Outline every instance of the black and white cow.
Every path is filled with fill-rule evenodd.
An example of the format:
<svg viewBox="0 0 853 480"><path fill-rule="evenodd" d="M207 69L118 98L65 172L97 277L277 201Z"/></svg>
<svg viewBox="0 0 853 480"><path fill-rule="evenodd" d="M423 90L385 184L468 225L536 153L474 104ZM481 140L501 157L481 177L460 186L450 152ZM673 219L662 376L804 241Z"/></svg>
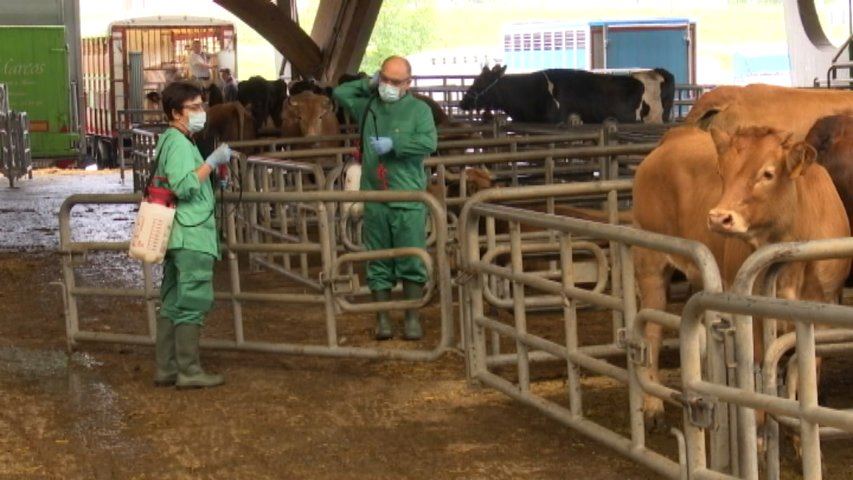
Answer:
<svg viewBox="0 0 853 480"><path fill-rule="evenodd" d="M498 109L508 114L515 122L564 123L571 114L578 114L584 123L600 123L611 118L624 123L660 123L669 122L674 98L674 76L663 68L635 72L630 75L598 74L582 70L566 69L551 69L525 74L515 74L505 75L506 67L497 65L490 69L485 67L461 100L460 107L464 110Z"/></svg>

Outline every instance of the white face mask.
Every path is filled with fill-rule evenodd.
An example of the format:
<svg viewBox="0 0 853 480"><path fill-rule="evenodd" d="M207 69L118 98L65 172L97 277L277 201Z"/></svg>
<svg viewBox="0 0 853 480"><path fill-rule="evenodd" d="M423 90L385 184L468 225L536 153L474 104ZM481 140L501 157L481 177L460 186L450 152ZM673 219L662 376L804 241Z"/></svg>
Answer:
<svg viewBox="0 0 853 480"><path fill-rule="evenodd" d="M195 133L200 132L204 128L206 121L206 114L205 110L200 112L191 112L188 117L188 123L187 127L190 133Z"/></svg>
<svg viewBox="0 0 853 480"><path fill-rule="evenodd" d="M381 99L385 102L392 103L398 101L401 97L401 93L400 88L390 85L386 83L380 83L378 88L378 92Z"/></svg>

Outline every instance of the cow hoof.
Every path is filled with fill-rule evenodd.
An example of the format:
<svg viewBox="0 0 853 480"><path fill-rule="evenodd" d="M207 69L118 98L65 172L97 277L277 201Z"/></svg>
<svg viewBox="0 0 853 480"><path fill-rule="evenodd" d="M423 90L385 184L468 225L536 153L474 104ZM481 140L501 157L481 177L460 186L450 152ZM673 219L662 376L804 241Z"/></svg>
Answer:
<svg viewBox="0 0 853 480"><path fill-rule="evenodd" d="M664 405L661 399L648 395L643 398L643 410L645 429L648 432L667 432L665 419L664 416Z"/></svg>
<svg viewBox="0 0 853 480"><path fill-rule="evenodd" d="M644 420L645 430L650 433L664 433L668 432L668 428L663 408L658 410L646 410L644 413Z"/></svg>

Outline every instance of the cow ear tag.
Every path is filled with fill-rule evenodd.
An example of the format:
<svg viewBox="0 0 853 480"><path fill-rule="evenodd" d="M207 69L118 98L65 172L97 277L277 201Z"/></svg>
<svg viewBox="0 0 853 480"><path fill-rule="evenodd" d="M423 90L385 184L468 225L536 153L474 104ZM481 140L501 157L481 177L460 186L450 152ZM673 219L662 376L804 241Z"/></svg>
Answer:
<svg viewBox="0 0 853 480"><path fill-rule="evenodd" d="M805 142L801 141L793 145L788 152L786 159L786 167L789 173L789 178L795 178L801 175L804 170L810 165L815 162L817 153L813 147Z"/></svg>

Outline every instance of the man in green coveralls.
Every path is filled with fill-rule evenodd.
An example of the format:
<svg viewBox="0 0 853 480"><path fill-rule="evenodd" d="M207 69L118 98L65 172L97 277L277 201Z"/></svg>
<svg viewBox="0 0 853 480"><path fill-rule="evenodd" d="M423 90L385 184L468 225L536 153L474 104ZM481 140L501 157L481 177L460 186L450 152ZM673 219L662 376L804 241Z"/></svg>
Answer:
<svg viewBox="0 0 853 480"><path fill-rule="evenodd" d="M370 79L361 79L342 84L334 90L334 97L338 103L348 110L352 117L359 120L362 150L362 173L360 189L364 191L385 190L425 190L427 179L423 164L424 159L437 148L437 133L429 106L408 93L411 82L411 67L407 59L393 55L384 61L380 71ZM418 202L391 202L387 203L365 202L363 218L363 242L368 251L404 247L425 248L426 205ZM375 301L389 301L392 287L401 278L405 299L421 299L427 278L426 268L418 257L410 256L368 262L367 281ZM403 336L405 340L420 340L423 333L417 309L409 309L405 314ZM394 335L388 311L377 312L376 339L385 341Z"/></svg>
<svg viewBox="0 0 853 480"><path fill-rule="evenodd" d="M162 91L163 109L169 121L169 127L159 138L156 150L156 177L163 177L177 199L177 209L164 260L160 315L158 319L155 352L157 367L154 385L184 388L213 387L224 383L222 375L204 373L199 362L199 337L206 313L212 308L214 300L213 281L214 261L221 257L214 216L215 200L210 178L219 166L228 162L231 154L227 145L223 144L206 159L202 157L191 135L203 129L206 117L200 89L190 82L173 82Z"/></svg>

